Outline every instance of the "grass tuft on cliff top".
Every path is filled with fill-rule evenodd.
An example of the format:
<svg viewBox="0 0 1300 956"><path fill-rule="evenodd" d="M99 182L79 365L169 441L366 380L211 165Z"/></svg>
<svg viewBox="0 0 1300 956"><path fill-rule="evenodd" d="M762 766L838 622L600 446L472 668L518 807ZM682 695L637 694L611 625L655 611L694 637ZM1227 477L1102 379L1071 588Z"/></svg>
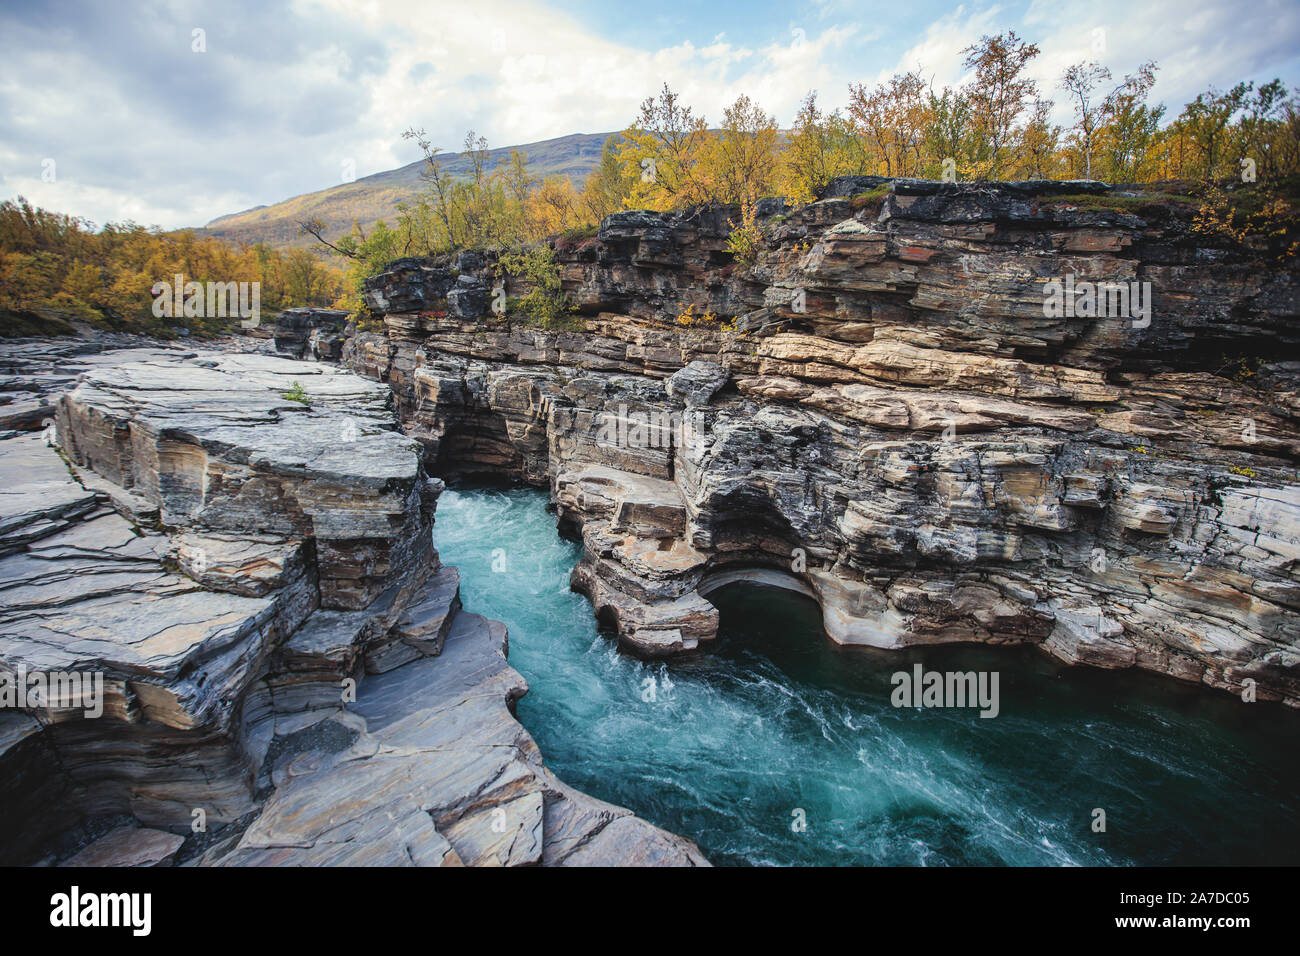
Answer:
<svg viewBox="0 0 1300 956"><path fill-rule="evenodd" d="M891 193L891 184L884 184L873 189L860 192L850 197L850 206L855 212L865 210L877 213L882 208L885 197Z"/></svg>

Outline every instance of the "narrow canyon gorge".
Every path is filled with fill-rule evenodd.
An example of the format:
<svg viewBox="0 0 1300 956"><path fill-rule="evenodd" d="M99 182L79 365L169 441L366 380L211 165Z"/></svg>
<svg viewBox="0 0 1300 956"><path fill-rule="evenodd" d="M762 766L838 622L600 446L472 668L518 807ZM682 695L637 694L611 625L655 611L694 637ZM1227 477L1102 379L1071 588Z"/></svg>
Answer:
<svg viewBox="0 0 1300 956"><path fill-rule="evenodd" d="M391 385L406 434L422 443L426 465L439 476L486 470L549 488L562 525L582 533L585 555L573 579L628 647L652 656L697 648L717 631L717 614L703 596L722 582L749 576L814 595L833 641L887 648L938 642L1033 643L1063 661L1113 668L1138 667L1239 694L1250 679L1261 699L1300 705L1296 572L1300 492L1297 480L1296 270L1202 247L1181 212L1155 200L1140 214L1052 199L1084 188L1075 183L976 185L896 181L876 209L835 194L880 185L872 178L833 183L828 199L796 209L766 207L771 246L749 270L726 254L727 210L684 216L632 212L608 217L596 238L557 246L565 287L588 319L585 333L484 327L490 267L474 252L442 265L402 260L371 281L367 298L386 328L347 339L342 361L356 373ZM1151 283L1152 316L1045 316L1044 284L1065 275L1096 283ZM708 310L724 319L720 327L689 322ZM1223 366L1246 367L1251 377L1226 378Z"/></svg>
<svg viewBox="0 0 1300 956"><path fill-rule="evenodd" d="M195 349L108 336L89 344L31 340L8 349L0 383L0 660L8 671L103 673L104 716L88 720L76 694L0 715L0 847L6 863L706 865L691 833L674 834L563 782L514 714L528 683L508 663L506 626L461 606L459 572L434 549L444 483L486 477L542 488L581 555L569 582L624 651L648 661L707 654L721 627L712 593L740 581L785 588L814 600L831 643L890 652L942 644L1030 646L1065 666L1148 672L1290 721L1300 703L1300 274L1295 263L1196 235L1187 204L1091 182L960 183L842 177L813 204L758 203L763 245L751 265L726 250L737 208L612 214L593 236L552 241L571 315L554 329L499 318L493 301L529 292L488 250L393 262L366 283L369 324L329 310L289 310L270 328ZM1143 310L1045 306L1049 285L1150 290Z"/></svg>

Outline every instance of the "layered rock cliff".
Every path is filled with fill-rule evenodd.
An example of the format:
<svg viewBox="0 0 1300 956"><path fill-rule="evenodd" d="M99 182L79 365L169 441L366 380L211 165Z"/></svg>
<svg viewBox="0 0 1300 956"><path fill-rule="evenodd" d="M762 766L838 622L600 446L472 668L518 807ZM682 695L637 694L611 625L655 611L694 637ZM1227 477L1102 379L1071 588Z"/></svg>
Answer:
<svg viewBox="0 0 1300 956"><path fill-rule="evenodd" d="M568 787L551 774L511 709L528 686L507 663L505 626L461 610L457 570L440 564L432 543L433 514L442 483L427 476L421 445L398 432L388 389L330 365L252 354L149 349L82 355L62 345L14 349L5 386L43 399L58 421L41 433L10 432L0 443L0 679L24 692L0 708L0 861L92 864L323 865L703 864L695 845Z"/></svg>
<svg viewBox="0 0 1300 956"><path fill-rule="evenodd" d="M796 209L769 200L759 205L764 245L754 264L738 264L725 246L737 209L612 215L593 238L553 243L565 290L585 328L554 331L498 317L489 309L503 279L490 252L398 261L368 283L368 299L386 331L352 335L342 350L349 368L392 386L400 419L434 476L487 471L549 486L562 525L582 534L586 552L572 579L629 648L652 656L697 648L717 633L717 612L704 596L725 582L747 576L803 591L819 601L832 640L884 648L939 642L1031 643L1063 661L1107 668L1136 667L1300 707L1300 530L1298 266L1256 250L1211 242L1192 228L1192 207L1171 197L1122 194L1096 183L960 184L876 180L835 184L824 200ZM1122 311L1084 305L1088 282L1132 292ZM1068 307L1045 305L1056 281L1072 299ZM515 297L527 288L504 276L504 292Z"/></svg>

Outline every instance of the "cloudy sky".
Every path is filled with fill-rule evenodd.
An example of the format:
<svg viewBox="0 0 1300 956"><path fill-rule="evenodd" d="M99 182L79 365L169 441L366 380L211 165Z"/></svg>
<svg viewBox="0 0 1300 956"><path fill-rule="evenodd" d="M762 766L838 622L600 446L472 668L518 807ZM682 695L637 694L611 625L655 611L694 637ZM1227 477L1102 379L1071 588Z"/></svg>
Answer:
<svg viewBox="0 0 1300 956"><path fill-rule="evenodd" d="M1013 29L1043 50L1032 71L1049 88L1069 63L1094 57L1119 76L1151 58L1161 65L1155 96L1174 111L1204 88L1281 77L1290 89L1300 86L1300 3L1292 0L1036 0L955 5L926 0L897 3L698 0L461 0L451 3L410 0L112 0L0 0L0 198L23 195L39 205L102 222L128 220L169 228L203 224L216 216L338 184L350 169L359 177L412 162L419 152L399 135L410 126L423 126L436 144L455 150L470 127L499 147L573 133L613 131L630 123L641 100L667 81L710 120L740 93L747 93L788 126L804 93L816 88L826 106L843 106L849 82L873 82L901 69L922 68L938 85L962 80L961 49L983 34Z"/></svg>

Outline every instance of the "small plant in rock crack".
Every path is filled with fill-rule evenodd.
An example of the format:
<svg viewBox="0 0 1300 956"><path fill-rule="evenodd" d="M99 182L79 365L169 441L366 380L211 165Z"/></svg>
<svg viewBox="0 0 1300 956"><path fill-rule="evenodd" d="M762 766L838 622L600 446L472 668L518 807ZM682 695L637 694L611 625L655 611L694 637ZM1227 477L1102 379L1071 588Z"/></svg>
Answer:
<svg viewBox="0 0 1300 956"><path fill-rule="evenodd" d="M574 314L576 310L563 291L559 264L555 261L553 249L543 243L539 243L523 251L502 253L498 260L501 273L524 281L530 288L525 296L507 305L507 315L519 309L536 324L547 329L575 330L583 327L583 321Z"/></svg>
<svg viewBox="0 0 1300 956"><path fill-rule="evenodd" d="M690 304L677 316L676 323L682 327L705 326L714 326L719 324L719 319L711 309L707 309L702 315L695 315L695 304Z"/></svg>
<svg viewBox="0 0 1300 956"><path fill-rule="evenodd" d="M857 213L865 212L870 215L879 215L886 198L892 190L892 185L887 183L876 188L859 192L850 197L850 206Z"/></svg>
<svg viewBox="0 0 1300 956"><path fill-rule="evenodd" d="M288 400L300 403L304 405L310 405L310 400L301 383L295 380L289 390L281 393L281 397Z"/></svg>
<svg viewBox="0 0 1300 956"><path fill-rule="evenodd" d="M1244 388L1258 388L1257 376L1264 363L1262 358L1239 355L1235 357L1224 354L1223 359L1224 363L1215 374L1230 378L1237 385Z"/></svg>
<svg viewBox="0 0 1300 956"><path fill-rule="evenodd" d="M726 242L726 248L742 266L751 266L755 264L762 246L762 233L757 223L756 202L751 192L741 204L741 223L738 227L735 222L729 219L728 224L731 230Z"/></svg>

